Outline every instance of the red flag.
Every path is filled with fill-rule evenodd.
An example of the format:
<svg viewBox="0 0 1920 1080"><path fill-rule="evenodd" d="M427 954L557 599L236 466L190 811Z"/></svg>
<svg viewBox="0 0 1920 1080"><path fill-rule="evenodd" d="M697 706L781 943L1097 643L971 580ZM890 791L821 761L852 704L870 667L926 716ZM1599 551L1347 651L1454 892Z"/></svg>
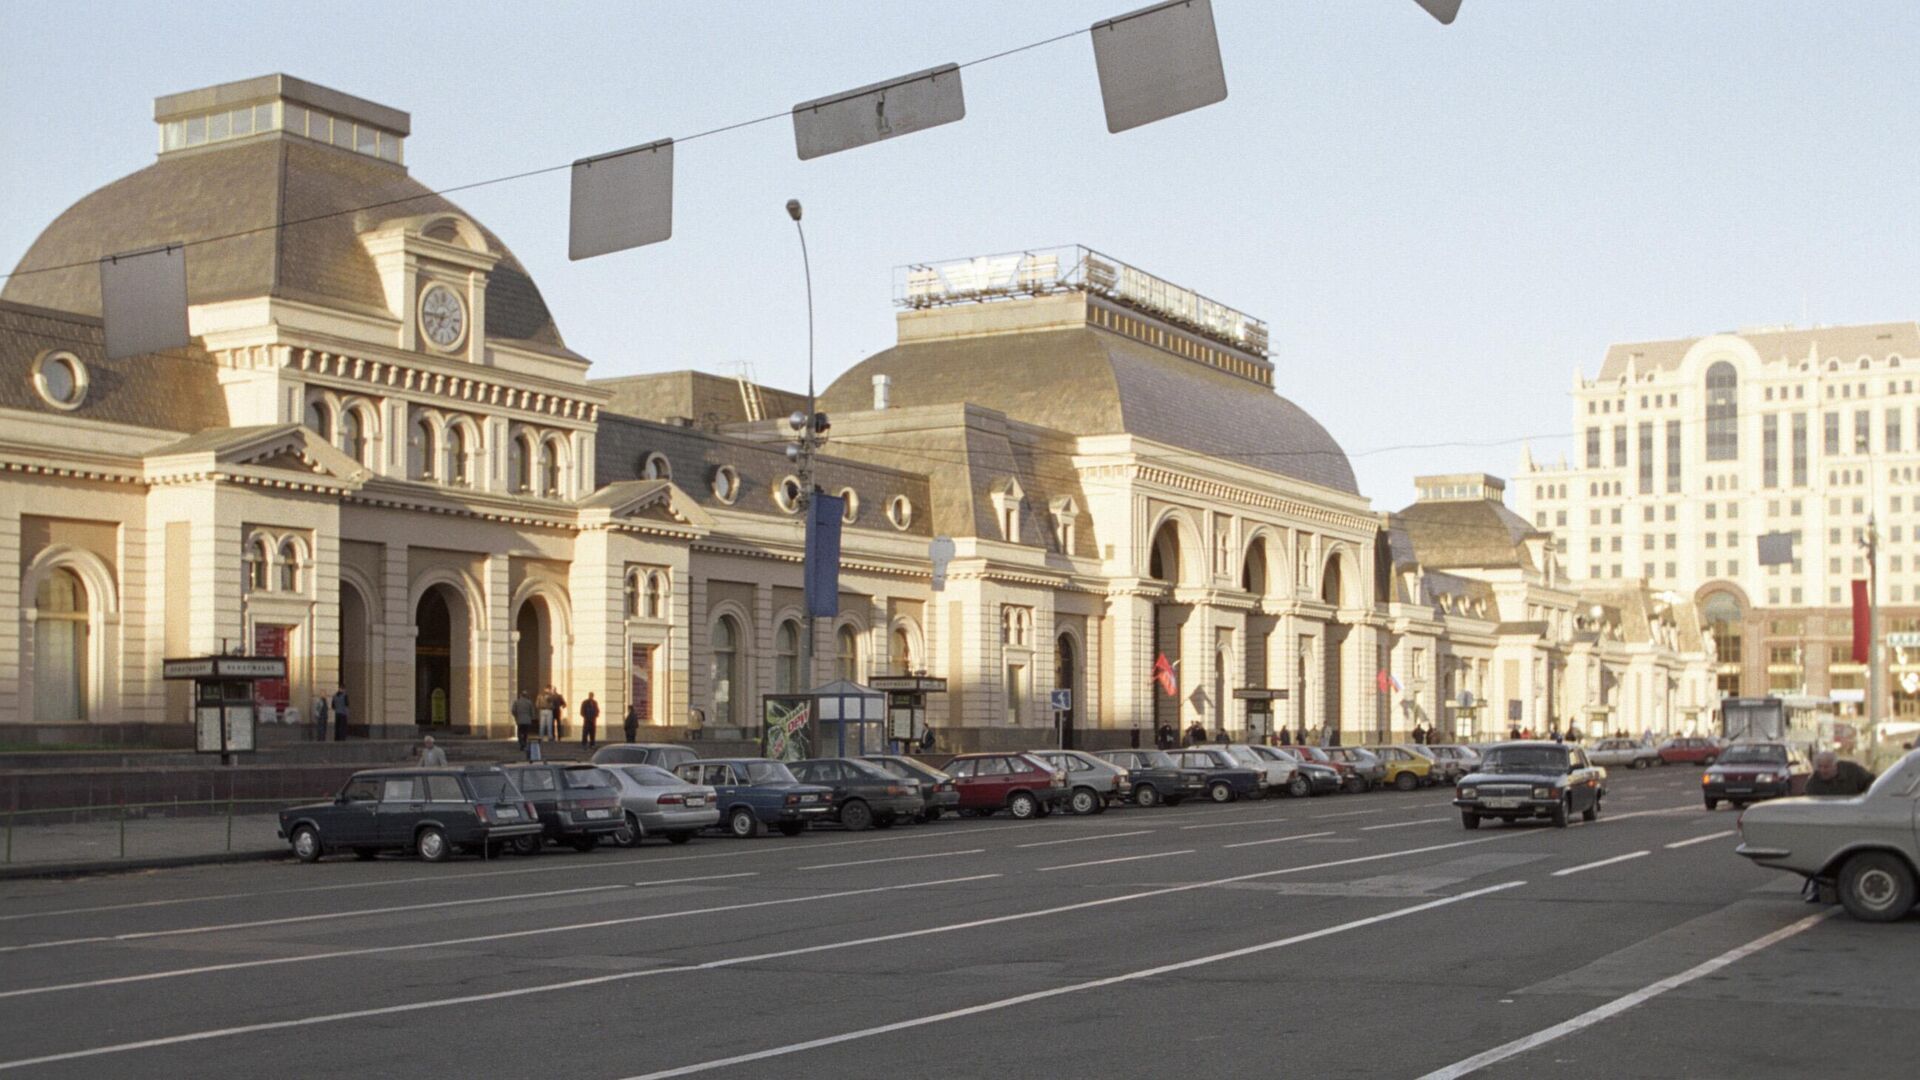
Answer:
<svg viewBox="0 0 1920 1080"><path fill-rule="evenodd" d="M1177 697L1177 683L1173 667L1163 653L1157 655L1153 673L1153 680L1164 693L1171 697Z"/></svg>
<svg viewBox="0 0 1920 1080"><path fill-rule="evenodd" d="M1376 684L1378 691L1383 694L1389 693L1392 688L1392 682L1391 677L1386 669L1382 668L1377 671Z"/></svg>
<svg viewBox="0 0 1920 1080"><path fill-rule="evenodd" d="M1866 580L1854 579L1852 583L1852 660L1856 663L1868 663L1870 654L1871 603L1868 592L1868 584Z"/></svg>

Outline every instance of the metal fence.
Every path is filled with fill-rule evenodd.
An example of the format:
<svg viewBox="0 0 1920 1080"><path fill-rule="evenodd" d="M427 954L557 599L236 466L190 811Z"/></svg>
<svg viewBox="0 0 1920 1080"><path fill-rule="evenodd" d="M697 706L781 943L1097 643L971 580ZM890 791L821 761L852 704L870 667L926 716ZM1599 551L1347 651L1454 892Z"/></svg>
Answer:
<svg viewBox="0 0 1920 1080"><path fill-rule="evenodd" d="M20 810L0 810L0 866L197 856L246 851L272 850L283 843L276 835L279 809L297 802L327 799L325 794L304 798L235 798L204 800L178 800Z"/></svg>

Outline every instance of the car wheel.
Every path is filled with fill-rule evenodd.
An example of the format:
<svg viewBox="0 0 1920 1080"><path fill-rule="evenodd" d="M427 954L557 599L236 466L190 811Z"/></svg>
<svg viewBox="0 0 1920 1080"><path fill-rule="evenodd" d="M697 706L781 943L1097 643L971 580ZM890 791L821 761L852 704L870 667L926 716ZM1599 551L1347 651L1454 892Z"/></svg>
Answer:
<svg viewBox="0 0 1920 1080"><path fill-rule="evenodd" d="M797 837L806 831L807 823L803 821L793 821L791 822L781 822L777 827L779 832L785 837Z"/></svg>
<svg viewBox="0 0 1920 1080"><path fill-rule="evenodd" d="M673 844L679 845L689 843L693 838L693 834L688 832L675 832L667 834L667 839Z"/></svg>
<svg viewBox="0 0 1920 1080"><path fill-rule="evenodd" d="M541 849L543 842L542 836L536 834L513 838L512 845L516 854L529 856L537 854Z"/></svg>
<svg viewBox="0 0 1920 1080"><path fill-rule="evenodd" d="M740 807L732 811L728 818L728 830L734 837L745 839L756 837L760 834L761 824L756 814L749 807Z"/></svg>
<svg viewBox="0 0 1920 1080"><path fill-rule="evenodd" d="M1634 769L1644 769L1648 767L1650 763L1645 759L1637 758L1633 760L1631 767Z"/></svg>
<svg viewBox="0 0 1920 1080"><path fill-rule="evenodd" d="M1461 816L1463 827L1468 830L1478 830L1480 823L1480 815L1470 811L1463 810Z"/></svg>
<svg viewBox="0 0 1920 1080"><path fill-rule="evenodd" d="M1208 786L1208 796L1214 803L1225 803L1233 801L1235 795L1232 787L1227 781L1216 781Z"/></svg>
<svg viewBox="0 0 1920 1080"><path fill-rule="evenodd" d="M1582 812L1582 818L1584 822L1591 823L1596 821L1600 811L1600 799L1596 796L1591 805Z"/></svg>
<svg viewBox="0 0 1920 1080"><path fill-rule="evenodd" d="M574 850L584 854L592 851L597 847L598 839L596 835L589 834L571 839L570 843Z"/></svg>
<svg viewBox="0 0 1920 1080"><path fill-rule="evenodd" d="M635 814L627 813L625 817L625 824L612 835L613 842L622 847L635 847L639 845L645 833Z"/></svg>
<svg viewBox="0 0 1920 1080"><path fill-rule="evenodd" d="M1720 800L1713 798L1705 798L1704 801L1705 808L1710 811L1716 810Z"/></svg>
<svg viewBox="0 0 1920 1080"><path fill-rule="evenodd" d="M1554 828L1568 828L1570 821L1570 816L1569 804L1565 799L1556 804L1552 812L1551 819Z"/></svg>
<svg viewBox="0 0 1920 1080"><path fill-rule="evenodd" d="M354 847L353 852L357 859L364 861L370 861L377 858L379 851L376 847Z"/></svg>
<svg viewBox="0 0 1920 1080"><path fill-rule="evenodd" d="M1144 808L1150 808L1159 805L1162 801L1156 788L1149 784L1136 787L1134 794L1134 799L1137 805Z"/></svg>
<svg viewBox="0 0 1920 1080"><path fill-rule="evenodd" d="M1888 922L1900 919L1915 905L1916 887L1912 871L1898 856L1884 852L1864 852L1854 856L1845 863L1838 876L1837 884L1840 901L1852 917L1861 921Z"/></svg>
<svg viewBox="0 0 1920 1080"><path fill-rule="evenodd" d="M1415 790L1419 785L1419 779L1414 773L1403 771L1396 776L1393 782L1395 788L1403 792L1409 792Z"/></svg>
<svg viewBox="0 0 1920 1080"><path fill-rule="evenodd" d="M1018 820L1026 820L1038 816L1039 804L1032 795L1022 792L1011 796L1007 804L1007 808L1011 816Z"/></svg>
<svg viewBox="0 0 1920 1080"><path fill-rule="evenodd" d="M1069 811L1075 815L1090 815L1102 808L1101 801L1098 795L1090 789L1082 787L1073 789L1069 799Z"/></svg>
<svg viewBox="0 0 1920 1080"><path fill-rule="evenodd" d="M1357 776L1349 776L1343 784L1348 793L1355 794L1365 793L1368 789L1368 783L1364 778Z"/></svg>
<svg viewBox="0 0 1920 1080"><path fill-rule="evenodd" d="M415 839L415 851L422 861L435 863L444 861L452 854L445 834L440 828L430 826L420 830Z"/></svg>
<svg viewBox="0 0 1920 1080"><path fill-rule="evenodd" d="M1286 789L1289 796L1295 798L1306 798L1312 796L1312 783L1309 778L1296 774L1289 781Z"/></svg>
<svg viewBox="0 0 1920 1080"><path fill-rule="evenodd" d="M873 827L874 815L869 805L862 800L852 800L842 806L839 815L840 823L849 831L864 831Z"/></svg>
<svg viewBox="0 0 1920 1080"><path fill-rule="evenodd" d="M292 851L301 862L311 863L317 861L324 850L318 834L312 826L302 825L295 830L291 838Z"/></svg>

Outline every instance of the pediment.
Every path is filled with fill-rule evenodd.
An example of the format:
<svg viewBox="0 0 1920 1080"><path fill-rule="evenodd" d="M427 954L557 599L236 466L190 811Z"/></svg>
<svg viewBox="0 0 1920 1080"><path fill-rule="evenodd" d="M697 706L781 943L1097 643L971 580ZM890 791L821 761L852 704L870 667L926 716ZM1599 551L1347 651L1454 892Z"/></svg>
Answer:
<svg viewBox="0 0 1920 1080"><path fill-rule="evenodd" d="M629 523L653 523L680 528L709 529L712 524L711 517L685 492L668 480L635 480L614 483L600 489L580 505L583 520L601 519L610 524Z"/></svg>
<svg viewBox="0 0 1920 1080"><path fill-rule="evenodd" d="M297 474L304 479L333 482L358 487L369 477L371 471L303 425L286 424L209 430L148 453L149 472L161 474L228 472L256 473L281 472Z"/></svg>

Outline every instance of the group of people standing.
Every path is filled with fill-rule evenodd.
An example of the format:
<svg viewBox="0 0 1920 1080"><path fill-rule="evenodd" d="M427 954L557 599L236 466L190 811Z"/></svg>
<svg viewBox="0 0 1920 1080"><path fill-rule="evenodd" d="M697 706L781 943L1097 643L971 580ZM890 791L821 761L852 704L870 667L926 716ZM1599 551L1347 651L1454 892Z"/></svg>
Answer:
<svg viewBox="0 0 1920 1080"><path fill-rule="evenodd" d="M564 740L568 702L555 687L548 686L535 697L524 690L520 691L510 710L514 722L518 744L524 750L532 738ZM577 708L580 724L580 744L583 749L591 749L599 745L599 721L603 710L592 692L588 692ZM638 703L630 703L623 718L623 733L627 742L636 741L641 718Z"/></svg>
<svg viewBox="0 0 1920 1080"><path fill-rule="evenodd" d="M330 716L332 731L332 741L346 741L351 712L349 695L344 687L338 687L330 699L325 693L315 697L312 708L312 717L314 741L328 741Z"/></svg>

